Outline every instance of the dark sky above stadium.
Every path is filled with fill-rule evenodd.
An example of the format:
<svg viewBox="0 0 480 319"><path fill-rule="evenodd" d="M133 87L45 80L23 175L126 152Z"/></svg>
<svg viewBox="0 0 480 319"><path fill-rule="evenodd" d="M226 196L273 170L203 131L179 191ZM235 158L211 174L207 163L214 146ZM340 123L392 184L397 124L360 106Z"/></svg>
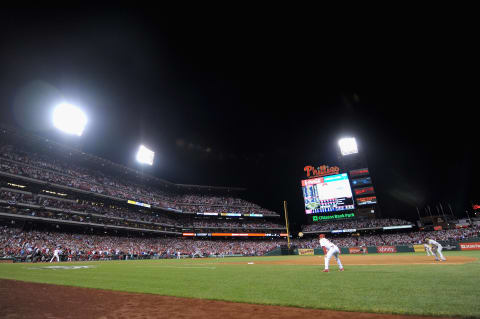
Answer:
<svg viewBox="0 0 480 319"><path fill-rule="evenodd" d="M416 216L415 206L434 205L438 202L451 203L459 216L471 200L478 199L478 175L474 154L478 141L476 109L477 98L471 98L478 86L472 26L469 19L423 12L369 17L358 12L308 10L304 8L255 11L196 12L119 9L95 10L3 10L0 14L1 41L0 62L0 93L1 121L81 148L86 151L135 168L134 153L141 142L156 151L156 163L144 172L179 183L246 187L248 197L268 208L281 212L283 199L289 201L291 218L301 222L303 215L300 183L305 165L337 165L336 150L338 137L356 135L367 158L383 214L387 216ZM65 137L51 128L49 112L55 101L61 98L80 106L87 112L89 123L82 138Z"/></svg>

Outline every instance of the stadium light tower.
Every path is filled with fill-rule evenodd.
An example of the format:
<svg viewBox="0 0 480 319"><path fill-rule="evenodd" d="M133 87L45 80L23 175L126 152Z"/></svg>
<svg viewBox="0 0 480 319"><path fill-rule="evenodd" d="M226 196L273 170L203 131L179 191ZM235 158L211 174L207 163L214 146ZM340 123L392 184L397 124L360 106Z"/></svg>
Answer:
<svg viewBox="0 0 480 319"><path fill-rule="evenodd" d="M348 138L344 138L340 139L338 143L340 148L341 154L344 156L358 153L358 149L356 141L357 140L353 137L346 137Z"/></svg>
<svg viewBox="0 0 480 319"><path fill-rule="evenodd" d="M355 212L357 217L364 216L362 217L375 218L381 216L380 208L378 204L376 193L368 165L365 152L364 152L362 147L359 153L358 145L355 137L350 136L339 139L338 144L339 148L338 157L339 162L344 170L346 170L350 179L350 182L356 205Z"/></svg>
<svg viewBox="0 0 480 319"><path fill-rule="evenodd" d="M55 127L64 132L70 134L81 136L85 127L87 123L87 118L85 114L82 110L75 106L67 103L61 103L54 108L53 115L53 123Z"/></svg>
<svg viewBox="0 0 480 319"><path fill-rule="evenodd" d="M138 162L144 164L153 165L154 154L156 154L154 152L147 148L143 145L140 145L136 158Z"/></svg>

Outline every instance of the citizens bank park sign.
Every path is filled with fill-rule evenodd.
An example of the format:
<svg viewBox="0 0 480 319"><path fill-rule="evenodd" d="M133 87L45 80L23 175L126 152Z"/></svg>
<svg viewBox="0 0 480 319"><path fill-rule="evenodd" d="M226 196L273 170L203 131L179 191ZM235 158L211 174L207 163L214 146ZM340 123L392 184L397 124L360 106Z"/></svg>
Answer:
<svg viewBox="0 0 480 319"><path fill-rule="evenodd" d="M304 170L306 173L308 178L313 178L325 176L330 175L338 174L340 170L340 168L336 166L332 167L330 167L326 165L321 165L323 166L319 166L316 168L312 166L306 166L305 165Z"/></svg>

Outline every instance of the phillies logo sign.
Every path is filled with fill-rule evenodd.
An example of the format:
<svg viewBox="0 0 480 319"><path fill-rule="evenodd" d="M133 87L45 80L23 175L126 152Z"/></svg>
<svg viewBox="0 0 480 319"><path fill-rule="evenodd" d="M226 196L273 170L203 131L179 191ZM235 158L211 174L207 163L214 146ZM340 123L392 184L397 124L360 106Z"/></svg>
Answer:
<svg viewBox="0 0 480 319"><path fill-rule="evenodd" d="M312 166L306 166L305 165L304 170L306 173L308 178L312 178L330 175L338 174L340 170L340 168L336 166L332 167L330 167L326 165L323 165L316 168Z"/></svg>
<svg viewBox="0 0 480 319"><path fill-rule="evenodd" d="M380 253L396 253L397 251L395 246L377 246L377 252Z"/></svg>

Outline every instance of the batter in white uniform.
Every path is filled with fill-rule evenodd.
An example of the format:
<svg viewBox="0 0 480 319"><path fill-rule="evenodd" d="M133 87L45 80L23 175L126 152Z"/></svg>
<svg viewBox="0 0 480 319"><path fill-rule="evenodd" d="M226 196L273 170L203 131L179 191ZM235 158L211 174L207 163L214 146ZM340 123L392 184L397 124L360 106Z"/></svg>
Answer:
<svg viewBox="0 0 480 319"><path fill-rule="evenodd" d="M441 260L442 261L446 261L446 259L443 255L442 252L443 248L441 244L436 241L432 239L426 238L425 241L425 243L431 245L433 248L434 246L435 256L435 260L437 261Z"/></svg>
<svg viewBox="0 0 480 319"><path fill-rule="evenodd" d="M332 256L332 254L335 258L339 267L339 271L344 271L344 269L339 257L340 251L338 247L327 239L326 240L325 235L322 234L319 236L320 240L320 245L326 248L327 252L324 258L325 260L325 268L322 272L329 272L329 262Z"/></svg>
<svg viewBox="0 0 480 319"><path fill-rule="evenodd" d="M58 261L56 262L60 262L59 255L60 251L58 248L54 250L54 252L53 256L50 261L50 263L55 259Z"/></svg>

